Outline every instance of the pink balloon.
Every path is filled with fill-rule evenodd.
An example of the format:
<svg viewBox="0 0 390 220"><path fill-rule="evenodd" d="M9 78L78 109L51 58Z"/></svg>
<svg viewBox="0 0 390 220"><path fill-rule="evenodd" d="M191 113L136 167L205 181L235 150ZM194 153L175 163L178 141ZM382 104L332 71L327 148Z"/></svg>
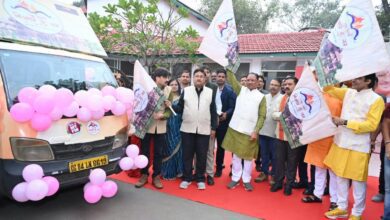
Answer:
<svg viewBox="0 0 390 220"><path fill-rule="evenodd" d="M84 197L87 202L91 204L97 203L102 197L102 193L103 193L101 188L100 187L95 185L90 185L92 186L87 187L84 193Z"/></svg>
<svg viewBox="0 0 390 220"><path fill-rule="evenodd" d="M36 112L43 114L48 114L52 111L55 106L55 97L47 94L43 94L38 96L37 96L34 102L33 106Z"/></svg>
<svg viewBox="0 0 390 220"><path fill-rule="evenodd" d="M116 90L117 94L116 98L123 103L132 103L134 99L134 95L132 90L124 87L118 87Z"/></svg>
<svg viewBox="0 0 390 220"><path fill-rule="evenodd" d="M89 96L94 95L102 96L102 91L98 90L100 89L95 88L91 88L87 91L89 95Z"/></svg>
<svg viewBox="0 0 390 220"><path fill-rule="evenodd" d="M115 196L118 190L118 186L117 185L114 181L109 180L105 182L104 182L102 186L101 185L102 193L103 197L107 198L111 198L111 197Z"/></svg>
<svg viewBox="0 0 390 220"><path fill-rule="evenodd" d="M58 180L54 177L50 176L46 176L42 179L48 186L48 191L47 196L51 196L55 194L59 189L60 184Z"/></svg>
<svg viewBox="0 0 390 220"><path fill-rule="evenodd" d="M56 106L50 113L50 118L54 121L56 121L62 118L63 114L63 112L59 109L60 108Z"/></svg>
<svg viewBox="0 0 390 220"><path fill-rule="evenodd" d="M51 127L52 121L49 115L39 114L34 114L30 122L31 127L35 130L38 131L45 131Z"/></svg>
<svg viewBox="0 0 390 220"><path fill-rule="evenodd" d="M71 90L65 88L61 88L56 91L55 98L56 106L60 107L60 109L67 108L74 100L74 96Z"/></svg>
<svg viewBox="0 0 390 220"><path fill-rule="evenodd" d="M38 96L38 90L32 87L26 87L22 89L21 89L18 94L18 98L19 102L26 103L30 104L32 106L36 97Z"/></svg>
<svg viewBox="0 0 390 220"><path fill-rule="evenodd" d="M103 108L101 109L100 110L91 112L92 118L92 119L97 120L101 119L101 117L102 119L105 113L104 109Z"/></svg>
<svg viewBox="0 0 390 220"><path fill-rule="evenodd" d="M28 201L28 198L26 196L27 182L23 182L18 184L13 188L12 192L12 196L16 201L20 202L24 202Z"/></svg>
<svg viewBox="0 0 390 220"><path fill-rule="evenodd" d="M134 163L132 158L128 157L126 157L122 158L119 162L119 165L121 169L125 171L129 170L133 167Z"/></svg>
<svg viewBox="0 0 390 220"><path fill-rule="evenodd" d="M25 181L29 182L33 180L40 179L44 176L44 174L43 170L41 166L37 164L30 164L23 168L22 175Z"/></svg>
<svg viewBox="0 0 390 220"><path fill-rule="evenodd" d="M116 97L116 89L114 87L110 86L106 86L108 85L104 86L101 90L103 96L111 96Z"/></svg>
<svg viewBox="0 0 390 220"><path fill-rule="evenodd" d="M10 110L11 117L16 121L19 122L26 122L32 119L33 115L34 115L34 111L30 104L24 103L17 103L12 106Z"/></svg>
<svg viewBox="0 0 390 220"><path fill-rule="evenodd" d="M140 155L136 157L134 161L135 165L139 168L141 169L145 168L148 164L148 159L147 157L143 155Z"/></svg>
<svg viewBox="0 0 390 220"><path fill-rule="evenodd" d="M92 182L88 182L84 185L83 190L84 194L86 190L86 189L94 184L90 183Z"/></svg>
<svg viewBox="0 0 390 220"><path fill-rule="evenodd" d="M28 183L26 190L26 197L30 200L34 201L38 201L44 198L48 193L49 188L45 181L44 181L41 179L35 179Z"/></svg>
<svg viewBox="0 0 390 220"><path fill-rule="evenodd" d="M122 115L126 113L126 109L125 105L118 101L116 101L116 102L112 109L111 108L112 113L116 116L118 116Z"/></svg>
<svg viewBox="0 0 390 220"><path fill-rule="evenodd" d="M87 91L83 90L81 90L79 91L74 94L74 98L79 105L85 107L87 106L88 95Z"/></svg>
<svg viewBox="0 0 390 220"><path fill-rule="evenodd" d="M85 122L90 121L92 116L91 117L91 112L85 107L81 107L78 112L77 115L77 117L80 121Z"/></svg>
<svg viewBox="0 0 390 220"><path fill-rule="evenodd" d="M103 97L103 107L105 111L110 111L113 107L114 106L115 106L116 101L115 97L114 97L110 95L107 95Z"/></svg>
<svg viewBox="0 0 390 220"><path fill-rule="evenodd" d="M89 110L93 111L97 111L103 108L103 100L101 96L94 94L93 94L89 96L87 102L87 106Z"/></svg>
<svg viewBox="0 0 390 220"><path fill-rule="evenodd" d="M106 174L104 170L100 168L97 168L92 170L89 176L90 182L95 185L100 185L104 183L106 179Z"/></svg>
<svg viewBox="0 0 390 220"><path fill-rule="evenodd" d="M38 96L44 95L48 95L54 97L57 89L54 86L50 85L44 85L40 87L38 91Z"/></svg>
<svg viewBox="0 0 390 220"><path fill-rule="evenodd" d="M77 114L79 110L79 104L75 101L73 102L72 102L70 106L64 110L63 114L68 117L74 117L76 114L77 116Z"/></svg>
<svg viewBox="0 0 390 220"><path fill-rule="evenodd" d="M137 145L131 144L132 145L128 145L126 149L126 155L131 158L134 159L138 156L140 151L139 152L139 147Z"/></svg>

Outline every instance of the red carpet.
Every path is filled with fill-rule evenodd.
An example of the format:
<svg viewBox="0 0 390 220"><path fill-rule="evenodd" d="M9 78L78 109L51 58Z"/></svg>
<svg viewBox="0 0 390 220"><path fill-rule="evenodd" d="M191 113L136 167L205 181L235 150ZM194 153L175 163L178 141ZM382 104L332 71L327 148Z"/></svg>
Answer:
<svg viewBox="0 0 390 220"><path fill-rule="evenodd" d="M283 190L273 193L269 191L270 186L268 182L258 183L253 183L255 190L252 192L246 192L242 185L232 190L227 189L226 186L230 180L228 175L229 169L225 168L222 178L215 178L215 186L207 186L206 191L200 191L196 189L196 183L194 183L186 190L179 189L180 180L170 181L163 181L164 187L160 192L202 203L212 206L251 216L268 220L279 220L283 219L296 220L307 220L326 219L323 214L326 212L329 206L329 197L325 195L323 203L305 204L301 202L302 194L303 190L293 190L293 194L288 197L283 195ZM378 204L371 202L371 197L377 193L378 187L378 178L373 177L369 177L368 182L368 189L366 207L364 215L364 219L371 220L379 219L383 212L383 203ZM138 178L129 178L125 172L110 177L128 183L134 184ZM156 190L151 184L151 176L149 182L145 187L149 189ZM350 191L350 203L349 208L352 209L352 191ZM257 173L253 171L253 179Z"/></svg>

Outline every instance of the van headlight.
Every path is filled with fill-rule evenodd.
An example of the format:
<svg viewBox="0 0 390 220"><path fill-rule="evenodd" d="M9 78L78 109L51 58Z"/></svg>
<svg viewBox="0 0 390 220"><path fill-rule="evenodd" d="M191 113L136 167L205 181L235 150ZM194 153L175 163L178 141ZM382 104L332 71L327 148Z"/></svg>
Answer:
<svg viewBox="0 0 390 220"><path fill-rule="evenodd" d="M40 139L27 138L11 137L10 140L12 151L15 159L21 161L45 161L54 160L54 155L49 143L47 141Z"/></svg>
<svg viewBox="0 0 390 220"><path fill-rule="evenodd" d="M128 129L129 128L125 127L121 129L120 129L116 134L114 138L113 145L112 149L116 149L117 148L122 147L127 144L128 138Z"/></svg>

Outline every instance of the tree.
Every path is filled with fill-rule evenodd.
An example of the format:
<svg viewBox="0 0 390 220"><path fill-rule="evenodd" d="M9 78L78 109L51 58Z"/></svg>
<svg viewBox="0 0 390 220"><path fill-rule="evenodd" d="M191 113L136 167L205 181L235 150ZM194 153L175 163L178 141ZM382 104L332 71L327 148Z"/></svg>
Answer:
<svg viewBox="0 0 390 220"><path fill-rule="evenodd" d="M292 4L288 3L284 3L281 7L280 16L280 21L290 29L293 31L298 31L303 28L314 27L329 29L333 28L339 17L341 15L342 9L339 4L339 1L329 0L330 1L316 0L297 0Z"/></svg>
<svg viewBox="0 0 390 220"><path fill-rule="evenodd" d="M138 0L119 0L117 4L109 4L104 7L107 16L102 16L96 13L89 14L89 21L93 29L98 36L104 48L111 53L122 53L129 54L139 59L141 63L148 67L149 73L154 67L166 64L172 65L182 60L182 56L177 54L187 54L191 61L195 61L195 53L200 44L195 40L198 36L198 32L190 26L183 30L180 30L176 27L181 20L190 14L185 8L180 7L176 10L175 5L170 0L168 3L170 7L168 13L163 13L157 4L160 0L147 0L145 4Z"/></svg>
<svg viewBox="0 0 390 220"><path fill-rule="evenodd" d="M382 33L386 41L390 41L390 4L388 0L382 0L382 4L381 7L377 8L377 10L376 14L378 19L379 25L382 31Z"/></svg>
<svg viewBox="0 0 390 220"><path fill-rule="evenodd" d="M233 0L233 4L234 12L238 34L254 33L267 32L267 28L270 21L277 13L279 3L276 1L272 1L267 5L262 5L261 1L253 0ZM223 0L216 0L212 1L206 0L201 0L202 5L199 11L203 14L211 20L212 20Z"/></svg>

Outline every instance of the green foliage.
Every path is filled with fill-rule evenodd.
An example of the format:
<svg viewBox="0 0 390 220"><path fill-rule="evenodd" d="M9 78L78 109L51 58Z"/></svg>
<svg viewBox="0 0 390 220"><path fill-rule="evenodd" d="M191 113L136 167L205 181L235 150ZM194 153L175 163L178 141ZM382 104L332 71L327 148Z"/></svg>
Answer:
<svg viewBox="0 0 390 220"><path fill-rule="evenodd" d="M279 6L279 1L272 1L267 5L266 5L260 1L254 0L233 0L233 5L235 17L237 28L238 33L240 34L255 33L266 32L269 23L272 18L277 14ZM202 13L211 20L212 20L223 0L216 0L212 1L206 0L202 0L202 5L199 11Z"/></svg>
<svg viewBox="0 0 390 220"><path fill-rule="evenodd" d="M380 28L385 39L385 41L389 42L390 40L390 9L389 2L385 0L382 0L382 4L381 6L377 8L376 14Z"/></svg>
<svg viewBox="0 0 390 220"><path fill-rule="evenodd" d="M109 4L103 7L108 15L102 16L96 13L90 13L88 19L93 29L98 36L104 48L111 53L119 53L130 54L134 56L150 69L163 63L178 63L182 57L174 54L187 54L191 58L195 58L195 53L199 45L194 39L198 38L198 33L190 26L184 30L180 30L176 27L181 20L189 15L188 11L180 6L177 11L174 5L171 1L169 14L164 13L158 8L157 4L160 0L147 0L147 5L138 0L119 0L117 4Z"/></svg>
<svg viewBox="0 0 390 220"><path fill-rule="evenodd" d="M296 0L293 4L285 3L281 6L280 15L280 21L293 31L298 31L303 28L311 27L315 27L329 29L333 28L339 17L342 11L342 9L339 4L339 1L331 0L326 1L320 0Z"/></svg>

